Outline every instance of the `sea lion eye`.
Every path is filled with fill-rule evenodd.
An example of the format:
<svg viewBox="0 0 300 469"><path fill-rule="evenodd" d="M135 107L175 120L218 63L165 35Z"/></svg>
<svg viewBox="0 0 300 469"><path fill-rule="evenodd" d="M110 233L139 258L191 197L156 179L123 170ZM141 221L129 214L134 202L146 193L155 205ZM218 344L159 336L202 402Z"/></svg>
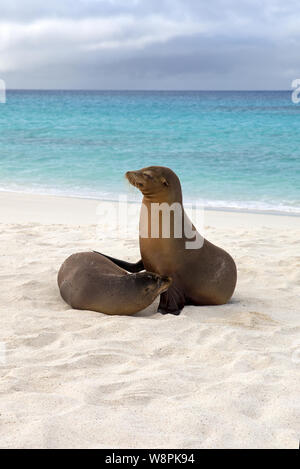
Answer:
<svg viewBox="0 0 300 469"><path fill-rule="evenodd" d="M151 175L147 173L143 173L143 176L147 179L153 179Z"/></svg>

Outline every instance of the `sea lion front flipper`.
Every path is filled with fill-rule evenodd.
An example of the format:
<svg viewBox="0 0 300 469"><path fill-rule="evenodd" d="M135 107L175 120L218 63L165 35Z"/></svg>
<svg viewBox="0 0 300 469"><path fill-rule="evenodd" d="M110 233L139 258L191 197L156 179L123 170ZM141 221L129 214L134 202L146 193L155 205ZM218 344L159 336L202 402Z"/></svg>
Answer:
<svg viewBox="0 0 300 469"><path fill-rule="evenodd" d="M175 287L175 285L171 285L169 289L165 292L161 294L160 299L159 307L158 308L158 312L162 314L168 314L179 315L184 307L185 303L185 298L181 290Z"/></svg>
<svg viewBox="0 0 300 469"><path fill-rule="evenodd" d="M143 261L141 260L136 263L129 263L125 261L113 258L109 256L96 251L92 251L95 253L101 255L106 258L110 260L115 264L120 267L131 273L137 273L142 271L146 269L145 268L143 264Z"/></svg>

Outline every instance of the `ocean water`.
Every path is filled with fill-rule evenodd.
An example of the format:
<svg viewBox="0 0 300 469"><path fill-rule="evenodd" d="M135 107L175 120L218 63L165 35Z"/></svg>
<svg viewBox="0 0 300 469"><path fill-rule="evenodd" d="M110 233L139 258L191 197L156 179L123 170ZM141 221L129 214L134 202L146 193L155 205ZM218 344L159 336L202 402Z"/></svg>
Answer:
<svg viewBox="0 0 300 469"><path fill-rule="evenodd" d="M114 200L121 194L125 194L134 201L140 197L133 188L129 188L124 176L125 171L152 165L163 165L172 168L181 178L185 202L201 203L208 207L263 211L276 211L300 214L300 106L291 102L291 92L123 92L79 91L7 91L7 104L0 104L0 190L56 194Z"/></svg>

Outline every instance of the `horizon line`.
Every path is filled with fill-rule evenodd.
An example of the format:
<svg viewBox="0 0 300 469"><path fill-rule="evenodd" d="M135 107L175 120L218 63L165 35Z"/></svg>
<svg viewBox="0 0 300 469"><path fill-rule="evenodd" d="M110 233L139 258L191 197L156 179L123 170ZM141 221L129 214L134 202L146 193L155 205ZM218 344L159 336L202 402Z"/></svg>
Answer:
<svg viewBox="0 0 300 469"><path fill-rule="evenodd" d="M282 92L293 91L293 89L109 89L75 88L6 88L6 91L86 91L109 92Z"/></svg>

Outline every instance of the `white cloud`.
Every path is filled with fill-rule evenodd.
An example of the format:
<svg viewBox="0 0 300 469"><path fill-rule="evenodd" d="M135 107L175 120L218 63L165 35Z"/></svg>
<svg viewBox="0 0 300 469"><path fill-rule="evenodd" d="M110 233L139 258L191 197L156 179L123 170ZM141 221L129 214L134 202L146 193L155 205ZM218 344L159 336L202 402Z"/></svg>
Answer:
<svg viewBox="0 0 300 469"><path fill-rule="evenodd" d="M86 86L85 80L89 80L92 74L101 69L101 75L110 84L121 70L131 86L131 76L139 76L139 87L143 86L141 81L144 69L149 84L153 73L159 74L160 69L174 81L174 70L182 76L194 75L205 74L210 70L212 74L221 69L228 69L228 80L233 79L231 88L241 81L241 76L262 76L261 81L275 82L277 76L285 77L288 69L297 72L298 62L296 49L299 36L299 6L296 0L254 0L211 0L207 2L196 0L100 0L53 0L49 3L32 0L13 0L0 4L0 76L15 86L23 86L22 79L26 75L27 83L34 79L37 86L72 86L71 82L66 84L65 77L72 77L74 69L82 78L81 86ZM206 85L217 82L222 86L223 77L211 75ZM151 62L143 62L142 57L150 58ZM37 83L38 77L42 77L43 83ZM52 79L47 78L51 69ZM120 88L124 84L120 76Z"/></svg>
<svg viewBox="0 0 300 469"><path fill-rule="evenodd" d="M18 70L39 64L60 61L62 57L79 58L84 51L110 50L117 49L117 53L125 49L136 50L152 44L161 43L180 36L188 36L205 31L207 27L191 20L179 21L171 20L158 16L152 15L137 22L132 15L102 18L66 19L43 19L34 21L30 23L10 22L0 22L0 48L1 54L0 71Z"/></svg>

